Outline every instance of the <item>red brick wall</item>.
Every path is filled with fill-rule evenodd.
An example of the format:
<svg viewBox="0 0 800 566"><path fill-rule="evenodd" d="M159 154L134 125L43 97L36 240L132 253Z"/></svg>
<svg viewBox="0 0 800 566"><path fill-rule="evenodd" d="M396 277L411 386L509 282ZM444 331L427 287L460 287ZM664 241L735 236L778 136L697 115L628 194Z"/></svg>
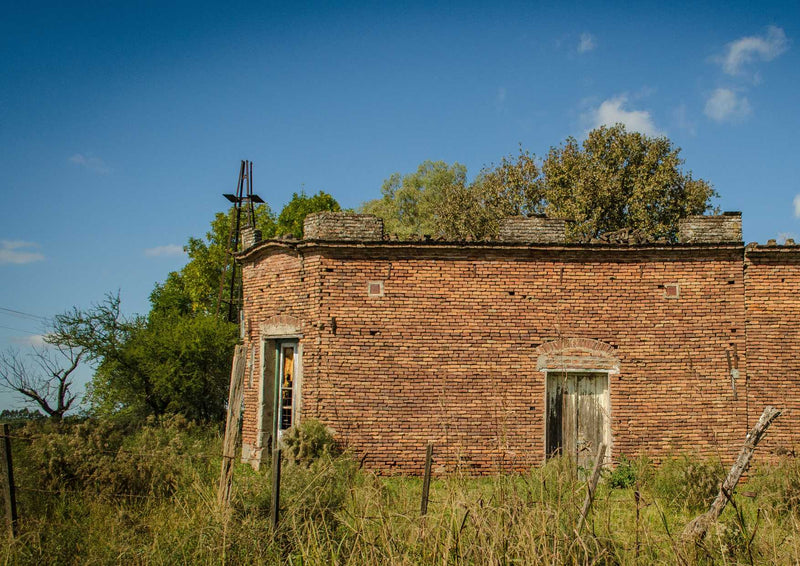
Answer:
<svg viewBox="0 0 800 566"><path fill-rule="evenodd" d="M540 464L544 455L544 374L537 369L538 346L561 337L590 338L614 346L620 373L610 375L613 456L645 454L655 457L690 448L731 459L746 433L748 413L744 386L734 401L725 351L738 351L742 376L746 369L744 290L741 247L557 248L385 244L281 247L265 243L247 256L244 281L248 340L257 342L260 322L285 313L302 320L304 416L315 416L332 426L371 468L386 472L420 472L426 442L436 442L437 464L449 470L459 466L475 474ZM253 442L258 379L246 391L244 442ZM383 281L384 296L368 297L367 283ZM679 298L666 298L664 285L679 284Z"/></svg>
<svg viewBox="0 0 800 566"><path fill-rule="evenodd" d="M800 428L800 252L798 248L758 247L748 251L746 263L747 298L747 350L749 385L751 396L750 425L754 424L765 406L771 405L788 410L774 422L763 444L763 451L770 452L798 452L798 432Z"/></svg>

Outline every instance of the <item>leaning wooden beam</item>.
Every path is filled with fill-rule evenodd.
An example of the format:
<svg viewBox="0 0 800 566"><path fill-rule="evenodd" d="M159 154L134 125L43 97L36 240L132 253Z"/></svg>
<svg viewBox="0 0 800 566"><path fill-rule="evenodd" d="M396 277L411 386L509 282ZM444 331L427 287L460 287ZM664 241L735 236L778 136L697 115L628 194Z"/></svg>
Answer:
<svg viewBox="0 0 800 566"><path fill-rule="evenodd" d="M724 509L741 477L747 469L756 447L765 434L769 426L782 412L768 405L764 410L756 425L748 433L738 457L726 478L721 485L720 491L708 511L692 520L685 528L683 532L683 541L699 542L704 538L710 526L717 520Z"/></svg>
<svg viewBox="0 0 800 566"><path fill-rule="evenodd" d="M587 515L591 506L596 490L597 485L600 477L600 473L605 459L606 451L606 445L602 442L598 448L597 455L594 466L593 472L587 486L587 493L581 512L576 530L580 534Z"/></svg>
<svg viewBox="0 0 800 566"><path fill-rule="evenodd" d="M223 506L227 506L230 500L234 459L239 437L239 429L241 414L245 368L245 349L243 345L236 345L232 367L227 413L226 427L223 444L222 464L218 492L218 503Z"/></svg>

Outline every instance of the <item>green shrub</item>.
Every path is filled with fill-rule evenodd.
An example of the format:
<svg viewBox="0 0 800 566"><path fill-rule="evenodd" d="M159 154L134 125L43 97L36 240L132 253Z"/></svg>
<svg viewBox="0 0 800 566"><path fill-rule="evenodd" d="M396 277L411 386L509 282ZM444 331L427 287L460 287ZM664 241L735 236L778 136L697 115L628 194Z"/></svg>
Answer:
<svg viewBox="0 0 800 566"><path fill-rule="evenodd" d="M334 435L334 431L316 419L304 419L302 423L287 430L283 435L282 442L286 449L287 455L291 462L308 466L313 462L325 456L334 458L342 453Z"/></svg>
<svg viewBox="0 0 800 566"><path fill-rule="evenodd" d="M211 471L208 456L216 457L217 452L198 454L199 450L208 443L208 436L214 433L178 416L174 416L157 424L151 419L140 427L107 420L87 420L77 424L59 423L31 423L20 431L20 435L31 439L20 463L20 481L28 487L51 492L83 491L110 496L130 495L135 496L166 496L172 494L179 486L193 481L199 471Z"/></svg>
<svg viewBox="0 0 800 566"><path fill-rule="evenodd" d="M707 507L718 493L725 472L720 462L691 455L684 454L663 461L655 474L653 489L654 493L667 505L674 509L679 509L683 508L695 512L700 511Z"/></svg>
<svg viewBox="0 0 800 566"><path fill-rule="evenodd" d="M635 484L637 478L636 469L633 462L622 453L616 466L609 476L608 481L609 487L623 489L631 487Z"/></svg>

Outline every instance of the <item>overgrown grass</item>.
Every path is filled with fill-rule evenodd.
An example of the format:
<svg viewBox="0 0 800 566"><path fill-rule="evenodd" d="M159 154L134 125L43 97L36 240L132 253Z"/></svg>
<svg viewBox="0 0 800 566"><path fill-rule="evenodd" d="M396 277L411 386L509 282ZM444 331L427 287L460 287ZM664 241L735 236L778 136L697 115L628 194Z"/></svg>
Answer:
<svg viewBox="0 0 800 566"><path fill-rule="evenodd" d="M42 424L16 433L31 440L15 440L16 472L19 486L20 537L0 548L0 562L11 564L481 564L794 564L800 562L800 531L796 496L800 465L793 458L756 472L743 490L755 492L755 497L736 496L702 546L685 546L680 539L681 530L706 502L707 486L719 481L720 465L682 454L655 469L645 458L626 462L621 488L610 473L598 490L590 517L580 533L575 530L586 491L585 480L567 460L556 459L525 474L475 478L455 474L433 480L428 515L420 518L421 479L379 476L359 468L356 461L327 447L283 467L281 524L273 537L269 516L271 480L268 468L256 472L242 464L235 469L232 506L226 510L217 508L216 495L220 442L218 432L178 420L133 429L100 423L54 427ZM696 506L687 504L695 492L701 495ZM685 481L697 484L687 492Z"/></svg>

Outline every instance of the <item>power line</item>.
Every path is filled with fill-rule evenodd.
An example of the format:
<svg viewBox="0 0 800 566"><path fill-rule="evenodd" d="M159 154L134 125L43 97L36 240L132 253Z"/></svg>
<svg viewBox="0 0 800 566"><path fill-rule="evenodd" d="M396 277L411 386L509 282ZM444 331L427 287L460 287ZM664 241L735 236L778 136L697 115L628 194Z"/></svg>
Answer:
<svg viewBox="0 0 800 566"><path fill-rule="evenodd" d="M0 307L0 311L11 314L11 315L19 317L23 317L47 321L51 320L49 318L17 310L4 307Z"/></svg>
<svg viewBox="0 0 800 566"><path fill-rule="evenodd" d="M41 334L39 333L33 332L17 328L16 328L0 325L0 328L20 332L36 336Z"/></svg>

